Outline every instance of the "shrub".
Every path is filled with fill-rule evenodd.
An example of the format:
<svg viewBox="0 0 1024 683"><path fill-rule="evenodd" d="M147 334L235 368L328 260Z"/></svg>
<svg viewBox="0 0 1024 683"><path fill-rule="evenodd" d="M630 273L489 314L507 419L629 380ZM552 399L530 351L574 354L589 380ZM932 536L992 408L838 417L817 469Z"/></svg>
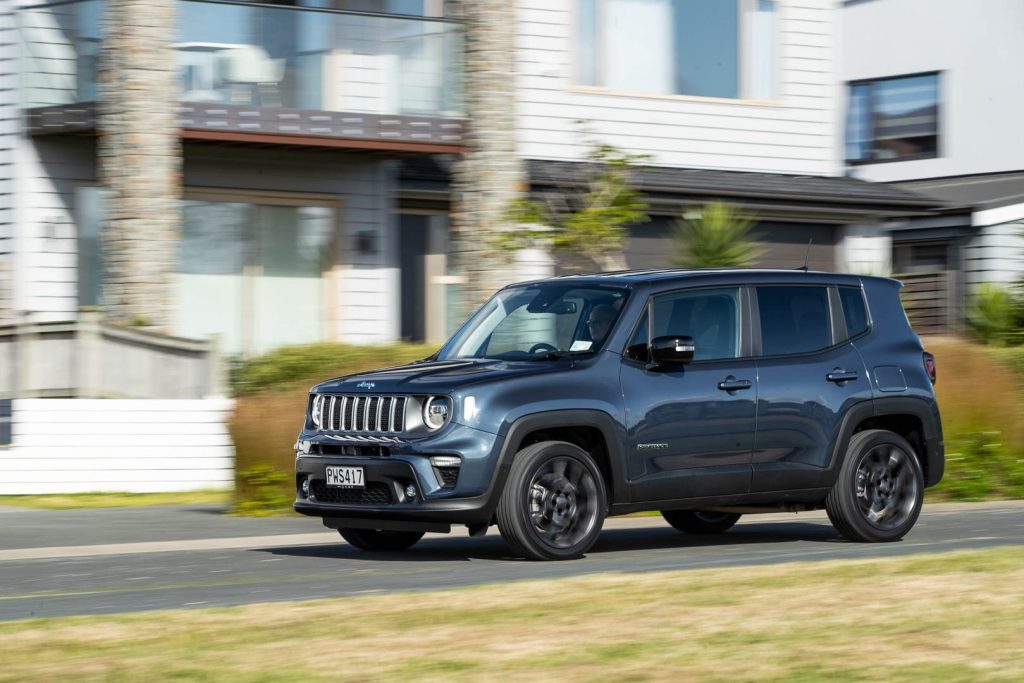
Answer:
<svg viewBox="0 0 1024 683"><path fill-rule="evenodd" d="M733 267L746 267L754 264L764 250L751 232L755 224L754 218L743 213L738 207L722 202L711 202L703 207L700 218L678 220L676 228L676 264L688 268Z"/></svg>
<svg viewBox="0 0 1024 683"><path fill-rule="evenodd" d="M319 344L309 346L284 348L244 363L237 372L235 382L237 398L229 429L235 448L236 510L243 514L263 514L288 508L293 499L294 443L303 423L309 387L328 378L402 363L426 357L433 353L434 347L405 344L372 347Z"/></svg>
<svg viewBox="0 0 1024 683"><path fill-rule="evenodd" d="M430 345L397 344L378 346L363 346L321 343L309 345L283 347L264 355L240 363L232 372L232 389L236 395L242 395L303 380L311 384L336 376L372 369L402 364L429 356L437 349Z"/></svg>
<svg viewBox="0 0 1024 683"><path fill-rule="evenodd" d="M986 283L976 287L971 298L967 311L968 322L981 341L987 344L1001 346L1018 341L1020 324L1020 303L1008 287Z"/></svg>
<svg viewBox="0 0 1024 683"><path fill-rule="evenodd" d="M946 468L943 480L935 490L936 497L954 500L981 500L995 498L1015 498L1024 497L1024 453L1010 451L998 432L969 432L947 440L946 449Z"/></svg>

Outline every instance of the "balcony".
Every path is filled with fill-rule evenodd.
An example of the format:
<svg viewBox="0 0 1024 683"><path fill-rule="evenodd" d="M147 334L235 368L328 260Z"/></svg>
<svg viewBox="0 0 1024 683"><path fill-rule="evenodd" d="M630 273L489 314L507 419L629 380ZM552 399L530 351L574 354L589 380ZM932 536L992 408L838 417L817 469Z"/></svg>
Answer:
<svg viewBox="0 0 1024 683"><path fill-rule="evenodd" d="M457 152L462 150L464 129L461 90L461 25L448 19L402 17L290 7L259 6L187 0L178 3L177 29L173 41L181 83L179 122L184 139L417 152ZM28 125L31 135L96 133L97 66L102 36L103 0L87 0L22 9L20 28L25 49L21 100L28 111Z"/></svg>

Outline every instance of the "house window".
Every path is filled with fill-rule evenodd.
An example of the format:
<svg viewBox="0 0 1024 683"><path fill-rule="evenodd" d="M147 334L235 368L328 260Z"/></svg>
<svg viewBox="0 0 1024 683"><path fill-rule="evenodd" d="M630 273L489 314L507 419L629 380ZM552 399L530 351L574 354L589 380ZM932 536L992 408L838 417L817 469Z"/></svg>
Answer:
<svg viewBox="0 0 1024 683"><path fill-rule="evenodd" d="M775 0L578 0L577 25L578 46L576 80L582 85L647 94L769 99L774 96L775 66Z"/></svg>
<svg viewBox="0 0 1024 683"><path fill-rule="evenodd" d="M937 72L904 77L850 82L846 127L846 160L851 163L869 163L883 161L936 158L938 149L939 78Z"/></svg>

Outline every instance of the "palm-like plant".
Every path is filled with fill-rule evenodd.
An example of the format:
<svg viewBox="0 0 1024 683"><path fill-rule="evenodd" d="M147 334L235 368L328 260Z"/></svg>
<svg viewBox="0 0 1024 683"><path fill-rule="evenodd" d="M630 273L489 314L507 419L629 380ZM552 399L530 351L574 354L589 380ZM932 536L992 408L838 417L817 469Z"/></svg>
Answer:
<svg viewBox="0 0 1024 683"><path fill-rule="evenodd" d="M744 213L736 206L722 202L711 202L704 206L698 218L678 220L676 230L676 264L688 268L735 267L746 267L754 264L763 252L763 248L758 243L752 231L756 221L752 216Z"/></svg>
<svg viewBox="0 0 1024 683"><path fill-rule="evenodd" d="M1015 340L1020 305L1010 288L990 283L985 283L977 286L969 303L967 314L968 322L980 339L987 344L1002 346Z"/></svg>

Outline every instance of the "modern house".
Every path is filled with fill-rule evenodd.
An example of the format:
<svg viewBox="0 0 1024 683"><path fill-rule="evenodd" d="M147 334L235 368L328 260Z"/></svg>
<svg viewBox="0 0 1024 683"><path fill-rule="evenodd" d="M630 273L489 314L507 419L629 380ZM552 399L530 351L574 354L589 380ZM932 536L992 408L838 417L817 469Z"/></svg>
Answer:
<svg viewBox="0 0 1024 683"><path fill-rule="evenodd" d="M1024 273L1024 141L1020 128L1020 112L1024 107L1024 94L1019 75L1024 64L1024 3L1008 0L966 3L955 0L848 0L842 5L842 78L846 113L844 159L851 176L928 196L943 205L934 215L891 221L886 227L892 241L892 269L917 293L919 325L938 331L956 328L962 319L964 302L974 285L985 282L1009 284L1019 281Z"/></svg>
<svg viewBox="0 0 1024 683"><path fill-rule="evenodd" d="M845 108L844 19L860 9L831 0L537 0L461 2L438 0L310 0L267 2L187 0L0 0L0 319L0 383L0 391L24 397L14 405L13 451L42 458L47 450L56 397L126 397L128 404L92 403L69 423L131 424L132 417L110 411L147 410L148 437L139 426L113 440L127 448L151 438L187 437L181 444L214 449L222 477L230 444L221 424L229 404L210 404L210 420L196 418L201 404L167 404L157 410L144 401L201 401L222 387L209 357L256 354L282 345L327 340L374 344L402 339L440 341L458 320L451 260L465 250L466 204L522 192L553 201L576 190L587 171L588 137L647 158L635 179L650 206L651 222L631 228L625 256L629 267L671 267L674 222L712 200L732 201L755 214L765 249L759 265L880 273L892 268L890 230L895 222L947 219L946 200L846 175L842 134ZM161 381L159 387L193 386L192 395L128 396L137 375L119 373L131 348L178 364L135 360L145 371L186 373L189 382ZM541 276L581 265L569 255L526 254L509 277ZM62 358L39 373L25 373L24 358ZM90 430L63 426L63 435L79 444ZM120 323L116 328L82 315L96 309ZM88 373L83 358L102 358L108 369ZM178 425L208 423L189 436ZM5 338L21 355L4 354Z"/></svg>

